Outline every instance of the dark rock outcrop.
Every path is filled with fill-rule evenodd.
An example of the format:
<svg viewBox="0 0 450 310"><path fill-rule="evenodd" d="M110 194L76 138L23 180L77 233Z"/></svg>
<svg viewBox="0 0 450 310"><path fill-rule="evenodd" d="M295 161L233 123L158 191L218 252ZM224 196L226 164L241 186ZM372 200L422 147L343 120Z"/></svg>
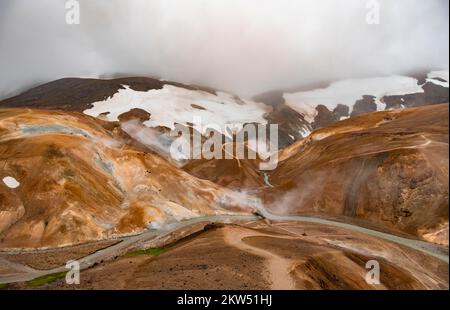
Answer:
<svg viewBox="0 0 450 310"><path fill-rule="evenodd" d="M377 111L377 106L375 102L376 97L369 95L364 95L362 99L356 101L355 106L354 104L353 110L351 114L351 117L357 116L363 114Z"/></svg>

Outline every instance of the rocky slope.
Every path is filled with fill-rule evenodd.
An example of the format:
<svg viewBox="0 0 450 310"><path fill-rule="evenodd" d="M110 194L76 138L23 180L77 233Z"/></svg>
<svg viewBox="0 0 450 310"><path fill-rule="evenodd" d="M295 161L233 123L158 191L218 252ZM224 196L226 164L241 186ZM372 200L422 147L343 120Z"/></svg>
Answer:
<svg viewBox="0 0 450 310"><path fill-rule="evenodd" d="M278 169L268 174L271 186L263 190L263 196L266 206L274 212L286 214L301 213L332 215L360 219L378 226L402 231L432 242L448 244L448 159L449 155L448 140L448 104L444 104L411 109L372 113L353 118L313 132L308 139L296 143L280 152Z"/></svg>
<svg viewBox="0 0 450 310"><path fill-rule="evenodd" d="M236 146L233 144L233 154L234 159L225 159L226 152L223 153L222 159L201 159L189 161L189 162L181 168L190 174L202 179L209 180L219 185L236 190L249 189L256 189L265 186L264 176L265 172L259 170L259 165L262 160L258 157L255 159L250 159L246 158L242 159L237 158L236 153ZM245 154L248 154L249 150L244 147L245 151Z"/></svg>
<svg viewBox="0 0 450 310"><path fill-rule="evenodd" d="M147 227L158 229L171 222L206 215L232 213L236 211L252 212L247 206L235 203L227 195L227 191L210 182L197 179L177 168L156 154L147 151L123 132L117 123L108 123L82 114L22 109L2 109L0 113L0 181L0 225L0 247L56 247L122 235L139 233Z"/></svg>

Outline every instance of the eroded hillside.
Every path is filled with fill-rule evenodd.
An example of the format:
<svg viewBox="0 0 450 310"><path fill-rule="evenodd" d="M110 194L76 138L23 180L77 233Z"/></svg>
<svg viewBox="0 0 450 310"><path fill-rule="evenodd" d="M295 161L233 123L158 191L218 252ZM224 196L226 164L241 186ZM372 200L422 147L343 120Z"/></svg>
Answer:
<svg viewBox="0 0 450 310"><path fill-rule="evenodd" d="M119 128L82 114L18 109L12 110L2 110L0 114L0 144L1 162L0 179L4 179L0 184L0 247L55 247L102 239L115 236L142 232L147 227L157 229L167 223L206 215L230 213L250 210L227 198L227 191L208 181L200 180L173 166L156 154L143 151L133 144ZM11 178L19 184L15 189L5 182L5 178Z"/></svg>
<svg viewBox="0 0 450 310"><path fill-rule="evenodd" d="M448 244L448 160L449 156L448 139L448 104L410 109L373 113L350 119L314 132L309 138L281 151L279 167L270 174L270 182L273 188L265 188L262 195L267 208L277 213L289 214L310 213L361 219L382 227L396 229L432 242Z"/></svg>

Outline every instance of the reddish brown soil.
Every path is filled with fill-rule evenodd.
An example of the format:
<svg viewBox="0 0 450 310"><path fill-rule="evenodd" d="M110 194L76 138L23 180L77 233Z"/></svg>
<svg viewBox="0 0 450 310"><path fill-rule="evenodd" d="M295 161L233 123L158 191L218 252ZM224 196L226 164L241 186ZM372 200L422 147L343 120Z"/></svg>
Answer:
<svg viewBox="0 0 450 310"><path fill-rule="evenodd" d="M124 256L111 261L99 264L81 273L81 284L77 286L66 285L63 280L38 287L40 289L276 289L288 284L292 284L291 289L448 289L448 264L417 251L372 237L324 225L296 223L276 223L269 225L263 222L256 222L241 226L235 225L215 228L185 239L167 247L165 252L157 256L148 255ZM365 264L370 260L377 260L380 265L380 285L366 284L365 277L367 270ZM8 288L28 288L23 284L15 284Z"/></svg>

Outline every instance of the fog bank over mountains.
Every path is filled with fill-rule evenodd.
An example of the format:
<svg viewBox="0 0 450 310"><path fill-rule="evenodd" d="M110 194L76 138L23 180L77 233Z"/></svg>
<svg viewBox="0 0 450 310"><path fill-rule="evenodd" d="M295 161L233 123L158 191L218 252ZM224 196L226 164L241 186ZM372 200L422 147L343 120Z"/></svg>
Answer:
<svg viewBox="0 0 450 310"><path fill-rule="evenodd" d="M300 0L296 1L234 0L126 0L79 0L81 9L81 25L66 25L65 0L2 0L0 4L0 98L4 98L35 85L65 77L104 77L141 75L154 76L186 83L205 85L233 92L248 97L265 91L339 79L397 74L432 69L448 69L449 36L448 0L380 0L380 25L366 24L368 0Z"/></svg>

